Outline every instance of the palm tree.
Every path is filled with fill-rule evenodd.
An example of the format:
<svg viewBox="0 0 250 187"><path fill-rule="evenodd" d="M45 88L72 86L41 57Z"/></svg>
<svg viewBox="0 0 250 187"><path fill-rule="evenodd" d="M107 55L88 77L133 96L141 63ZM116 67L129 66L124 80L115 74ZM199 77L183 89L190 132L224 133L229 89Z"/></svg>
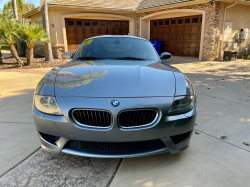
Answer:
<svg viewBox="0 0 250 187"><path fill-rule="evenodd" d="M18 55L18 54L15 48L14 44L16 40L16 36L17 28L19 27L19 23L14 19L10 19L12 20L2 21L1 20L0 27L0 37L8 44L12 55L16 60L16 61L22 65L23 65L23 62Z"/></svg>
<svg viewBox="0 0 250 187"><path fill-rule="evenodd" d="M48 15L48 11L47 0L41 0L41 4L39 8L40 10L41 8L42 13L43 27L45 31L48 35L48 39L50 40L49 25ZM51 43L45 43L45 61L52 62L53 62L54 58L53 57Z"/></svg>
<svg viewBox="0 0 250 187"><path fill-rule="evenodd" d="M26 3L25 0L15 0L16 2L16 6L18 17L20 22L22 23L22 14L34 9L35 7L35 5L31 3ZM4 10L14 11L13 10L13 0L11 0L5 4L4 5Z"/></svg>
<svg viewBox="0 0 250 187"><path fill-rule="evenodd" d="M18 20L17 5L16 0L12 0L12 4L14 17L17 21ZM17 39L17 47L18 55L22 55L23 53L21 46L21 43L19 39Z"/></svg>
<svg viewBox="0 0 250 187"><path fill-rule="evenodd" d="M43 26L35 24L23 24L25 25L20 25L20 27L15 34L16 34L17 37L26 42L27 46L27 50L26 54L27 64L28 65L32 62L33 56L33 51L35 44L36 41L40 40L46 43L51 43L51 42L48 38L48 34L44 31Z"/></svg>
<svg viewBox="0 0 250 187"><path fill-rule="evenodd" d="M5 21L11 19L13 16L13 14L8 11L4 10L2 11L0 11L0 25L2 21ZM3 62L3 56L1 50L1 44L0 47L0 64L4 63Z"/></svg>

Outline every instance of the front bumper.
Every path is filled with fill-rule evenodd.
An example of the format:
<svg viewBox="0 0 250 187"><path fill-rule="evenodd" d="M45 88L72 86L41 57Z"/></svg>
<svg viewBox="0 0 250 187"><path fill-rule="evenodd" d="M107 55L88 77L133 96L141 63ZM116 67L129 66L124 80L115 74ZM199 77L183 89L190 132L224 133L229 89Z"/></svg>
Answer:
<svg viewBox="0 0 250 187"><path fill-rule="evenodd" d="M76 97L72 98L66 97L57 97L57 101L60 108L64 115L65 116L57 116L45 114L37 110L35 106L33 108L33 115L36 126L41 142L43 148L51 153L58 154L62 152L75 155L91 157L120 158L146 156L168 152L174 154L182 151L188 148L190 141L196 118L196 106L189 112L184 114L172 116L166 116L168 111L171 106L173 99L172 97L137 98L119 98L121 105L118 107L111 106L110 101L113 99L107 98L86 98ZM160 140L165 144L165 147L160 149L140 152L133 153L133 152L119 154L109 153L91 152L87 151L70 149L65 147L66 143L71 140L98 142L131 142L153 140ZM72 120L69 115L69 111L73 108L99 108L108 110L112 112L114 121L112 127L108 129L101 129L89 128L77 125ZM120 128L116 121L117 121L117 114L122 110L134 108L154 108L159 110L160 115L156 123L146 127L127 129ZM189 133L189 135L177 143L174 142L172 137L182 134ZM40 134L42 133L56 137L55 142L48 141ZM133 104L134 103L144 103L143 105Z"/></svg>

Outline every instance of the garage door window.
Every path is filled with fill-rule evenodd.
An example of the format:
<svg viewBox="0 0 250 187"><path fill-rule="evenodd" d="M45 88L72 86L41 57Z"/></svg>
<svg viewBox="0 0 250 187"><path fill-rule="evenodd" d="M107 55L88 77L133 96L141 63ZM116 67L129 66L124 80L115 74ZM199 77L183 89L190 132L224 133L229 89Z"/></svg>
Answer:
<svg viewBox="0 0 250 187"><path fill-rule="evenodd" d="M169 25L169 21L165 21L165 25Z"/></svg>
<svg viewBox="0 0 250 187"><path fill-rule="evenodd" d="M98 26L98 22L92 22L92 26Z"/></svg>
<svg viewBox="0 0 250 187"><path fill-rule="evenodd" d="M90 22L85 22L84 25L86 26L90 26Z"/></svg>
<svg viewBox="0 0 250 187"><path fill-rule="evenodd" d="M114 22L114 26L117 27L121 26L120 25L120 23L118 22Z"/></svg>
<svg viewBox="0 0 250 187"><path fill-rule="evenodd" d="M121 23L121 27L127 27L127 23L123 22Z"/></svg>
<svg viewBox="0 0 250 187"><path fill-rule="evenodd" d="M74 21L68 21L68 26L74 26Z"/></svg>
<svg viewBox="0 0 250 187"><path fill-rule="evenodd" d="M183 20L182 19L178 19L178 24L182 24L183 22Z"/></svg>
<svg viewBox="0 0 250 187"><path fill-rule="evenodd" d="M190 17L189 19L185 19L185 23L188 24L190 23Z"/></svg>
<svg viewBox="0 0 250 187"><path fill-rule="evenodd" d="M198 18L193 18L192 23L198 23Z"/></svg>
<svg viewBox="0 0 250 187"><path fill-rule="evenodd" d="M107 26L106 25L106 22L100 22L100 26L103 27Z"/></svg>
<svg viewBox="0 0 250 187"><path fill-rule="evenodd" d="M78 26L82 26L82 21L76 21L76 25Z"/></svg>
<svg viewBox="0 0 250 187"><path fill-rule="evenodd" d="M107 22L107 26L110 27L114 26L113 25L113 23L111 22Z"/></svg>
<svg viewBox="0 0 250 187"><path fill-rule="evenodd" d="M171 20L171 25L175 25L176 24L176 20Z"/></svg>
<svg viewBox="0 0 250 187"><path fill-rule="evenodd" d="M157 22L153 22L153 26L157 26L158 25Z"/></svg>

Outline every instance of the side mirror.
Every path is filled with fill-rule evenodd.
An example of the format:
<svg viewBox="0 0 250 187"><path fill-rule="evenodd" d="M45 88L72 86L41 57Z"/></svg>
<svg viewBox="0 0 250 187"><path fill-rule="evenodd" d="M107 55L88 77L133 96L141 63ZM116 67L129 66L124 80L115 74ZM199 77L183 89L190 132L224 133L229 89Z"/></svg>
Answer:
<svg viewBox="0 0 250 187"><path fill-rule="evenodd" d="M169 59L173 56L171 54L167 52L163 52L162 54L161 52L160 58L163 59Z"/></svg>
<svg viewBox="0 0 250 187"><path fill-rule="evenodd" d="M73 53L71 52L64 52L63 55L63 59L72 59L73 57Z"/></svg>

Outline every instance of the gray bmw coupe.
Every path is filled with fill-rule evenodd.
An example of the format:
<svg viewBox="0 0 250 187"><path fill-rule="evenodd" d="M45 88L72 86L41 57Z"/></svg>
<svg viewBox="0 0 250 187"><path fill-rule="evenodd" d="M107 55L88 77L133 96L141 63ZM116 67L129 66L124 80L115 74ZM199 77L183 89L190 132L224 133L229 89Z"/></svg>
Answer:
<svg viewBox="0 0 250 187"><path fill-rule="evenodd" d="M63 53L64 58L72 58L72 61L60 67L54 68L38 83L34 96L33 113L35 123L41 142L42 148L54 154L65 153L82 156L112 158L145 156L168 152L173 154L185 150L189 145L197 114L195 93L192 83L177 69L165 63L162 59L172 58L170 53L163 53L159 56L150 42L141 38L129 36L99 36L85 40L74 55L70 52Z"/></svg>

